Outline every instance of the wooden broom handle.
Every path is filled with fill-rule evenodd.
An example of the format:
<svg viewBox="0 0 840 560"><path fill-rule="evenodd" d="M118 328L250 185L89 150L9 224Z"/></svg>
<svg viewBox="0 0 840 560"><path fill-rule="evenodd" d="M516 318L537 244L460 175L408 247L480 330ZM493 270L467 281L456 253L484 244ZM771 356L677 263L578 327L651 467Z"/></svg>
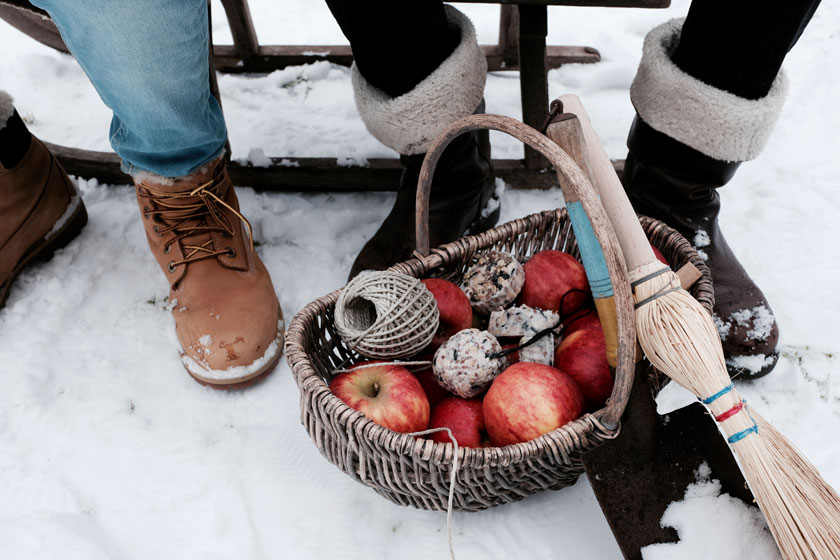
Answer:
<svg viewBox="0 0 840 560"><path fill-rule="evenodd" d="M600 195L601 203L610 219L623 252L631 278L635 269L656 260L648 240L638 222L638 218L627 197L612 164L601 143L579 98L571 94L561 95L557 100L562 103L564 113L571 113L578 117L583 133L587 163L593 185ZM550 124L546 134L562 147L568 142L559 132L563 129Z"/></svg>
<svg viewBox="0 0 840 560"><path fill-rule="evenodd" d="M615 356L616 378L612 393L606 407L597 413L604 426L609 429L615 429L627 403L632 385L635 366L635 323L628 274L621 248L609 220L588 179L571 157L554 142L534 129L510 117L486 114L467 116L451 124L432 143L421 168L416 195L415 238L418 253L424 258L430 255L428 224L429 199L432 180L437 163L444 150L452 140L463 133L483 129L496 130L507 133L543 154L554 166L575 233L596 303L605 303L615 320L616 327Z"/></svg>

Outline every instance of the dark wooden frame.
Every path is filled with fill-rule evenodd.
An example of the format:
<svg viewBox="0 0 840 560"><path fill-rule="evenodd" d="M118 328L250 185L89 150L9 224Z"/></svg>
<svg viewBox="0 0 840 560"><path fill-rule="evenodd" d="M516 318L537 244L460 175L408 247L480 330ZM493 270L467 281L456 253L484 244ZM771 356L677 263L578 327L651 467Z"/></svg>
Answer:
<svg viewBox="0 0 840 560"><path fill-rule="evenodd" d="M666 8L671 0L458 0L464 3L501 3L499 44L483 46L490 71L519 70L523 122L538 128L546 118L548 105L547 70L569 63L593 63L600 60L600 54L593 47L547 46L547 5L653 8ZM302 158L272 157L272 165L262 168L231 162L230 170L235 183L268 190L313 191L387 191L395 189L401 170L397 158L370 159L366 167L339 167L334 158ZM247 0L221 0L231 29L234 45L212 45L212 64L220 72L268 72L288 66L324 60L343 65L352 64L352 55L348 46L284 45L259 45ZM104 182L115 184L129 183L129 178L119 170L119 159L115 154L50 145L70 174L88 177L93 176ZM63 52L67 50L53 23L25 0L0 0L0 17L40 42ZM546 173L547 161L535 151L526 147L524 160L493 160L497 175L516 188L546 188L554 185L553 173ZM215 82L215 72L211 72L211 85L218 98L219 94ZM280 165L281 160L293 160L298 166Z"/></svg>

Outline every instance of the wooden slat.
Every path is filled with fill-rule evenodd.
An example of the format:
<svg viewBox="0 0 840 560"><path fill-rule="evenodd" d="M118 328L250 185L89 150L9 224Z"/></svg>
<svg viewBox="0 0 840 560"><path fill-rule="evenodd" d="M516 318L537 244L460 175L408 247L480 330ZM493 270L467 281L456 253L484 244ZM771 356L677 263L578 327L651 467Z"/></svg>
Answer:
<svg viewBox="0 0 840 560"><path fill-rule="evenodd" d="M369 158L367 167L355 167L339 166L337 160L332 158L272 158L272 164L266 168L243 165L234 161L228 164L234 183L269 191L326 192L345 192L392 191L396 189L402 169L397 158ZM121 172L119 157L114 153L83 150L45 143L69 174L86 178L97 178L100 182L108 184L130 184L130 178ZM514 188L531 188L544 189L556 186L556 179L553 174L544 170L529 170L524 167L522 160L496 159L493 163L496 174ZM613 162L619 177L623 171L623 159Z"/></svg>
<svg viewBox="0 0 840 560"><path fill-rule="evenodd" d="M349 46L343 45L267 45L259 47L257 54L246 60L240 57L234 45L214 45L214 57L217 70L226 73L237 73L252 72L257 73L270 72L290 66L302 65L324 60L344 66L351 66L353 59ZM550 69L571 63L592 63L600 61L600 54L595 48L584 46L548 46L546 54L546 67ZM488 71L519 70L518 63L508 63L509 55L505 55L497 45L483 45L483 49L487 58Z"/></svg>

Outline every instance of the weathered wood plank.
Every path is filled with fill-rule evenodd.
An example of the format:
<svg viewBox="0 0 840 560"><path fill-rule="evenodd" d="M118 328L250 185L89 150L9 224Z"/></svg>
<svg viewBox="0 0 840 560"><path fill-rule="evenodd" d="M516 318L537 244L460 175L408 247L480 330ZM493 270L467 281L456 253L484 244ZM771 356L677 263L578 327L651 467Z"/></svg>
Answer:
<svg viewBox="0 0 840 560"><path fill-rule="evenodd" d="M272 164L268 167L255 167L234 161L228 164L234 183L268 191L329 192L349 192L392 191L396 188L402 168L397 158L371 158L365 167L340 166L335 158L272 158ZM100 182L110 184L129 184L131 179L120 171L120 160L115 153L81 150L47 143L47 147L54 153L69 174L87 178L97 178ZM496 159L493 163L496 174L514 188L550 188L556 185L556 178L550 170L525 168L522 160ZM613 162L620 176L623 169L623 160Z"/></svg>
<svg viewBox="0 0 840 560"><path fill-rule="evenodd" d="M270 72L290 66L302 65L324 60L344 66L351 66L353 59L349 46L343 45L266 45L260 47L255 55L246 60L241 59L234 45L214 45L213 50L217 70L225 73ZM548 46L546 52L546 67L550 69L571 63L592 63L600 61L600 54L595 48L584 46ZM510 62L511 58L509 51L502 51L498 45L483 45L483 49L487 58L489 71L520 70L517 62Z"/></svg>

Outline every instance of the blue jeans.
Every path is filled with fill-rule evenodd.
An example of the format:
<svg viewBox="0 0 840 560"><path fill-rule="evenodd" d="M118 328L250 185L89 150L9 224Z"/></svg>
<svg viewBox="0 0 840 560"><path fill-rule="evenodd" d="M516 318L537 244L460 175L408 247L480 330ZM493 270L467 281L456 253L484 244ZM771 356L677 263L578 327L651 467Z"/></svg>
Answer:
<svg viewBox="0 0 840 560"><path fill-rule="evenodd" d="M48 12L59 29L66 44L88 76L104 102L114 112L110 132L110 143L123 162L123 171L133 174L139 171L148 171L168 178L187 175L223 153L227 132L222 112L209 87L209 44L207 0L33 0L34 4Z"/></svg>

